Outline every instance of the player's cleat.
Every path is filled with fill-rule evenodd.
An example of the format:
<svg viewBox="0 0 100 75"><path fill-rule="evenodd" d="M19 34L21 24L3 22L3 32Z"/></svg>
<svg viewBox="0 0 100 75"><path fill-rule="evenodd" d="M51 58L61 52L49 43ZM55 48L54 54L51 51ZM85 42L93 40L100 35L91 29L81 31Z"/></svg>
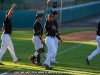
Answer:
<svg viewBox="0 0 100 75"><path fill-rule="evenodd" d="M44 63L44 66L46 70L53 70L52 67L48 67L50 66Z"/></svg>
<svg viewBox="0 0 100 75"><path fill-rule="evenodd" d="M59 62L55 61L51 61L51 63L55 64L59 64Z"/></svg>
<svg viewBox="0 0 100 75"><path fill-rule="evenodd" d="M88 66L90 62L88 58L86 58L86 62Z"/></svg>
<svg viewBox="0 0 100 75"><path fill-rule="evenodd" d="M36 66L43 66L43 64L41 63L35 63Z"/></svg>
<svg viewBox="0 0 100 75"><path fill-rule="evenodd" d="M4 64L0 62L0 65L6 65Z"/></svg>
<svg viewBox="0 0 100 75"><path fill-rule="evenodd" d="M49 67L50 70L53 70L52 67Z"/></svg>
<svg viewBox="0 0 100 75"><path fill-rule="evenodd" d="M31 55L29 58L29 59L33 65L34 63L35 65L34 59L35 61L35 56Z"/></svg>
<svg viewBox="0 0 100 75"><path fill-rule="evenodd" d="M18 60L13 63L16 63L22 60L23 59L18 59Z"/></svg>

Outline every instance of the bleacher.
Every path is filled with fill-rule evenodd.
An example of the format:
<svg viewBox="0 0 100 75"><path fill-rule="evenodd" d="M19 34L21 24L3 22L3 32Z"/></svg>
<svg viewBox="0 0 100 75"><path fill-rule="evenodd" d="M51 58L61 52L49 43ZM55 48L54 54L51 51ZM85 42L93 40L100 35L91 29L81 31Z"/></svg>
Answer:
<svg viewBox="0 0 100 75"><path fill-rule="evenodd" d="M27 6L33 5L33 6L38 8L39 7L46 7L47 3L47 0L25 0L24 3L24 8L27 8ZM75 4L75 0L62 0L63 4L67 5L65 4L69 5L67 4L73 4L74 5ZM58 6L60 6L61 2L60 4L61 0L50 0L50 6L52 7L53 2L57 2Z"/></svg>
<svg viewBox="0 0 100 75"><path fill-rule="evenodd" d="M42 1L38 0L25 0L24 3L24 9L26 9L28 5L29 7L30 5L38 8L38 7L43 6L43 5L46 0L40 0Z"/></svg>

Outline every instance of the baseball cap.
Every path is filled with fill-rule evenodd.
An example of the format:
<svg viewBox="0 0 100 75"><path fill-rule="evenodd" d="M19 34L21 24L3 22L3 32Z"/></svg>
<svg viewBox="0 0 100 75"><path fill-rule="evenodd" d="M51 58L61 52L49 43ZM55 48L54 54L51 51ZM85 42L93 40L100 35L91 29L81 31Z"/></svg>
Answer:
<svg viewBox="0 0 100 75"><path fill-rule="evenodd" d="M36 15L36 17L43 17L43 14L41 12L37 12Z"/></svg>
<svg viewBox="0 0 100 75"><path fill-rule="evenodd" d="M53 14L49 14L48 17L54 17L54 15Z"/></svg>
<svg viewBox="0 0 100 75"><path fill-rule="evenodd" d="M55 15L59 14L59 12L55 11L53 11L52 14Z"/></svg>

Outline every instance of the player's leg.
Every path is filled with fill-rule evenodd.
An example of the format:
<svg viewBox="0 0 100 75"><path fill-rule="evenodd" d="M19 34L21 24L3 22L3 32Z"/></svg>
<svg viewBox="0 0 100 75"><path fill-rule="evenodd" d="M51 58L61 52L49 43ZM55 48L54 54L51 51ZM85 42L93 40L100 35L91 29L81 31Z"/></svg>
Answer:
<svg viewBox="0 0 100 75"><path fill-rule="evenodd" d="M60 63L56 61L56 53L55 56L51 59L51 63L57 64ZM58 38L56 36L55 40L55 44L57 51L58 49Z"/></svg>
<svg viewBox="0 0 100 75"><path fill-rule="evenodd" d="M0 52L0 62L1 64L1 60L3 56L7 49L9 42L9 36L5 34L4 33L1 37L2 42Z"/></svg>
<svg viewBox="0 0 100 75"><path fill-rule="evenodd" d="M47 54L48 56L50 52L50 51L51 50L47 50L47 53L43 56L46 61Z"/></svg>
<svg viewBox="0 0 100 75"><path fill-rule="evenodd" d="M56 53L57 51L55 46L55 42L54 39L50 38L52 37L47 37L46 40L46 44L50 53L48 54L44 63L44 67L45 65L46 69L50 69L51 65L50 67L50 62L53 57Z"/></svg>
<svg viewBox="0 0 100 75"><path fill-rule="evenodd" d="M37 49L35 53L34 54L36 58L36 65L41 66L42 65L40 59L41 61L41 53L43 53L45 51L43 47L43 43L42 45L40 40L40 43L35 44L35 45L37 48L35 49Z"/></svg>
<svg viewBox="0 0 100 75"><path fill-rule="evenodd" d="M41 65L40 60L40 56L41 52L43 52L44 51L43 44L41 44L41 41L38 36L34 36L33 38L33 42L35 46L36 51L35 52L31 57L31 61L32 59L34 65L34 63L37 65ZM37 62L35 62L35 61L36 61Z"/></svg>
<svg viewBox="0 0 100 75"><path fill-rule="evenodd" d="M16 56L13 45L11 38L10 39L8 47L9 50L14 62L16 63L22 60L23 59L18 59Z"/></svg>
<svg viewBox="0 0 100 75"><path fill-rule="evenodd" d="M89 66L89 61L95 56L99 53L100 53L100 36L97 36L96 39L98 44L97 45L97 49L91 54L87 57L87 60Z"/></svg>
<svg viewBox="0 0 100 75"><path fill-rule="evenodd" d="M36 52L34 53L35 59L35 64L38 66L42 66L42 64L40 62L41 59L40 54L41 54L40 51L42 49L40 49L36 50Z"/></svg>
<svg viewBox="0 0 100 75"><path fill-rule="evenodd" d="M29 59L33 65L34 63L35 65L35 60L36 58L34 54L30 56ZM36 44L34 44L35 40L33 35L32 41L34 45Z"/></svg>

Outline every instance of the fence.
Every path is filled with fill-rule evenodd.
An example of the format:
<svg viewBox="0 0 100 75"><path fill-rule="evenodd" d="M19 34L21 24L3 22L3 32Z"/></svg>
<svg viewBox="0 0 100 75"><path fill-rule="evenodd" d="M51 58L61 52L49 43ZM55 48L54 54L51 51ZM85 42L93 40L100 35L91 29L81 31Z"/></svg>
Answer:
<svg viewBox="0 0 100 75"><path fill-rule="evenodd" d="M16 10L35 10L36 9L41 10L39 9L43 10L47 8L47 0L0 0L0 10L8 10L14 2L15 3L17 4L17 5L15 9ZM74 6L75 5L87 3L96 1L100 1L100 0L62 0L63 6L63 7L70 6ZM60 4L61 0L51 0L49 7L52 8L53 7L53 3L56 2L57 2L57 8L59 8L61 3Z"/></svg>
<svg viewBox="0 0 100 75"><path fill-rule="evenodd" d="M63 8L62 11L62 22L65 22L73 20L84 17L95 14L100 13L100 8L99 10L100 4L100 2L95 2L93 3L86 4L82 5L79 5L71 7ZM12 19L10 20L12 20L13 28L32 28L33 26L33 24L35 20L35 15L37 11L14 11L14 15ZM5 11L0 11L0 29L3 23L3 21L5 17ZM58 7L57 9L53 9L53 10L60 11L60 10ZM43 23L42 21L43 25L45 21L45 18L43 18ZM50 13L50 9L49 12L47 13ZM43 12L44 14L44 11L40 11Z"/></svg>

